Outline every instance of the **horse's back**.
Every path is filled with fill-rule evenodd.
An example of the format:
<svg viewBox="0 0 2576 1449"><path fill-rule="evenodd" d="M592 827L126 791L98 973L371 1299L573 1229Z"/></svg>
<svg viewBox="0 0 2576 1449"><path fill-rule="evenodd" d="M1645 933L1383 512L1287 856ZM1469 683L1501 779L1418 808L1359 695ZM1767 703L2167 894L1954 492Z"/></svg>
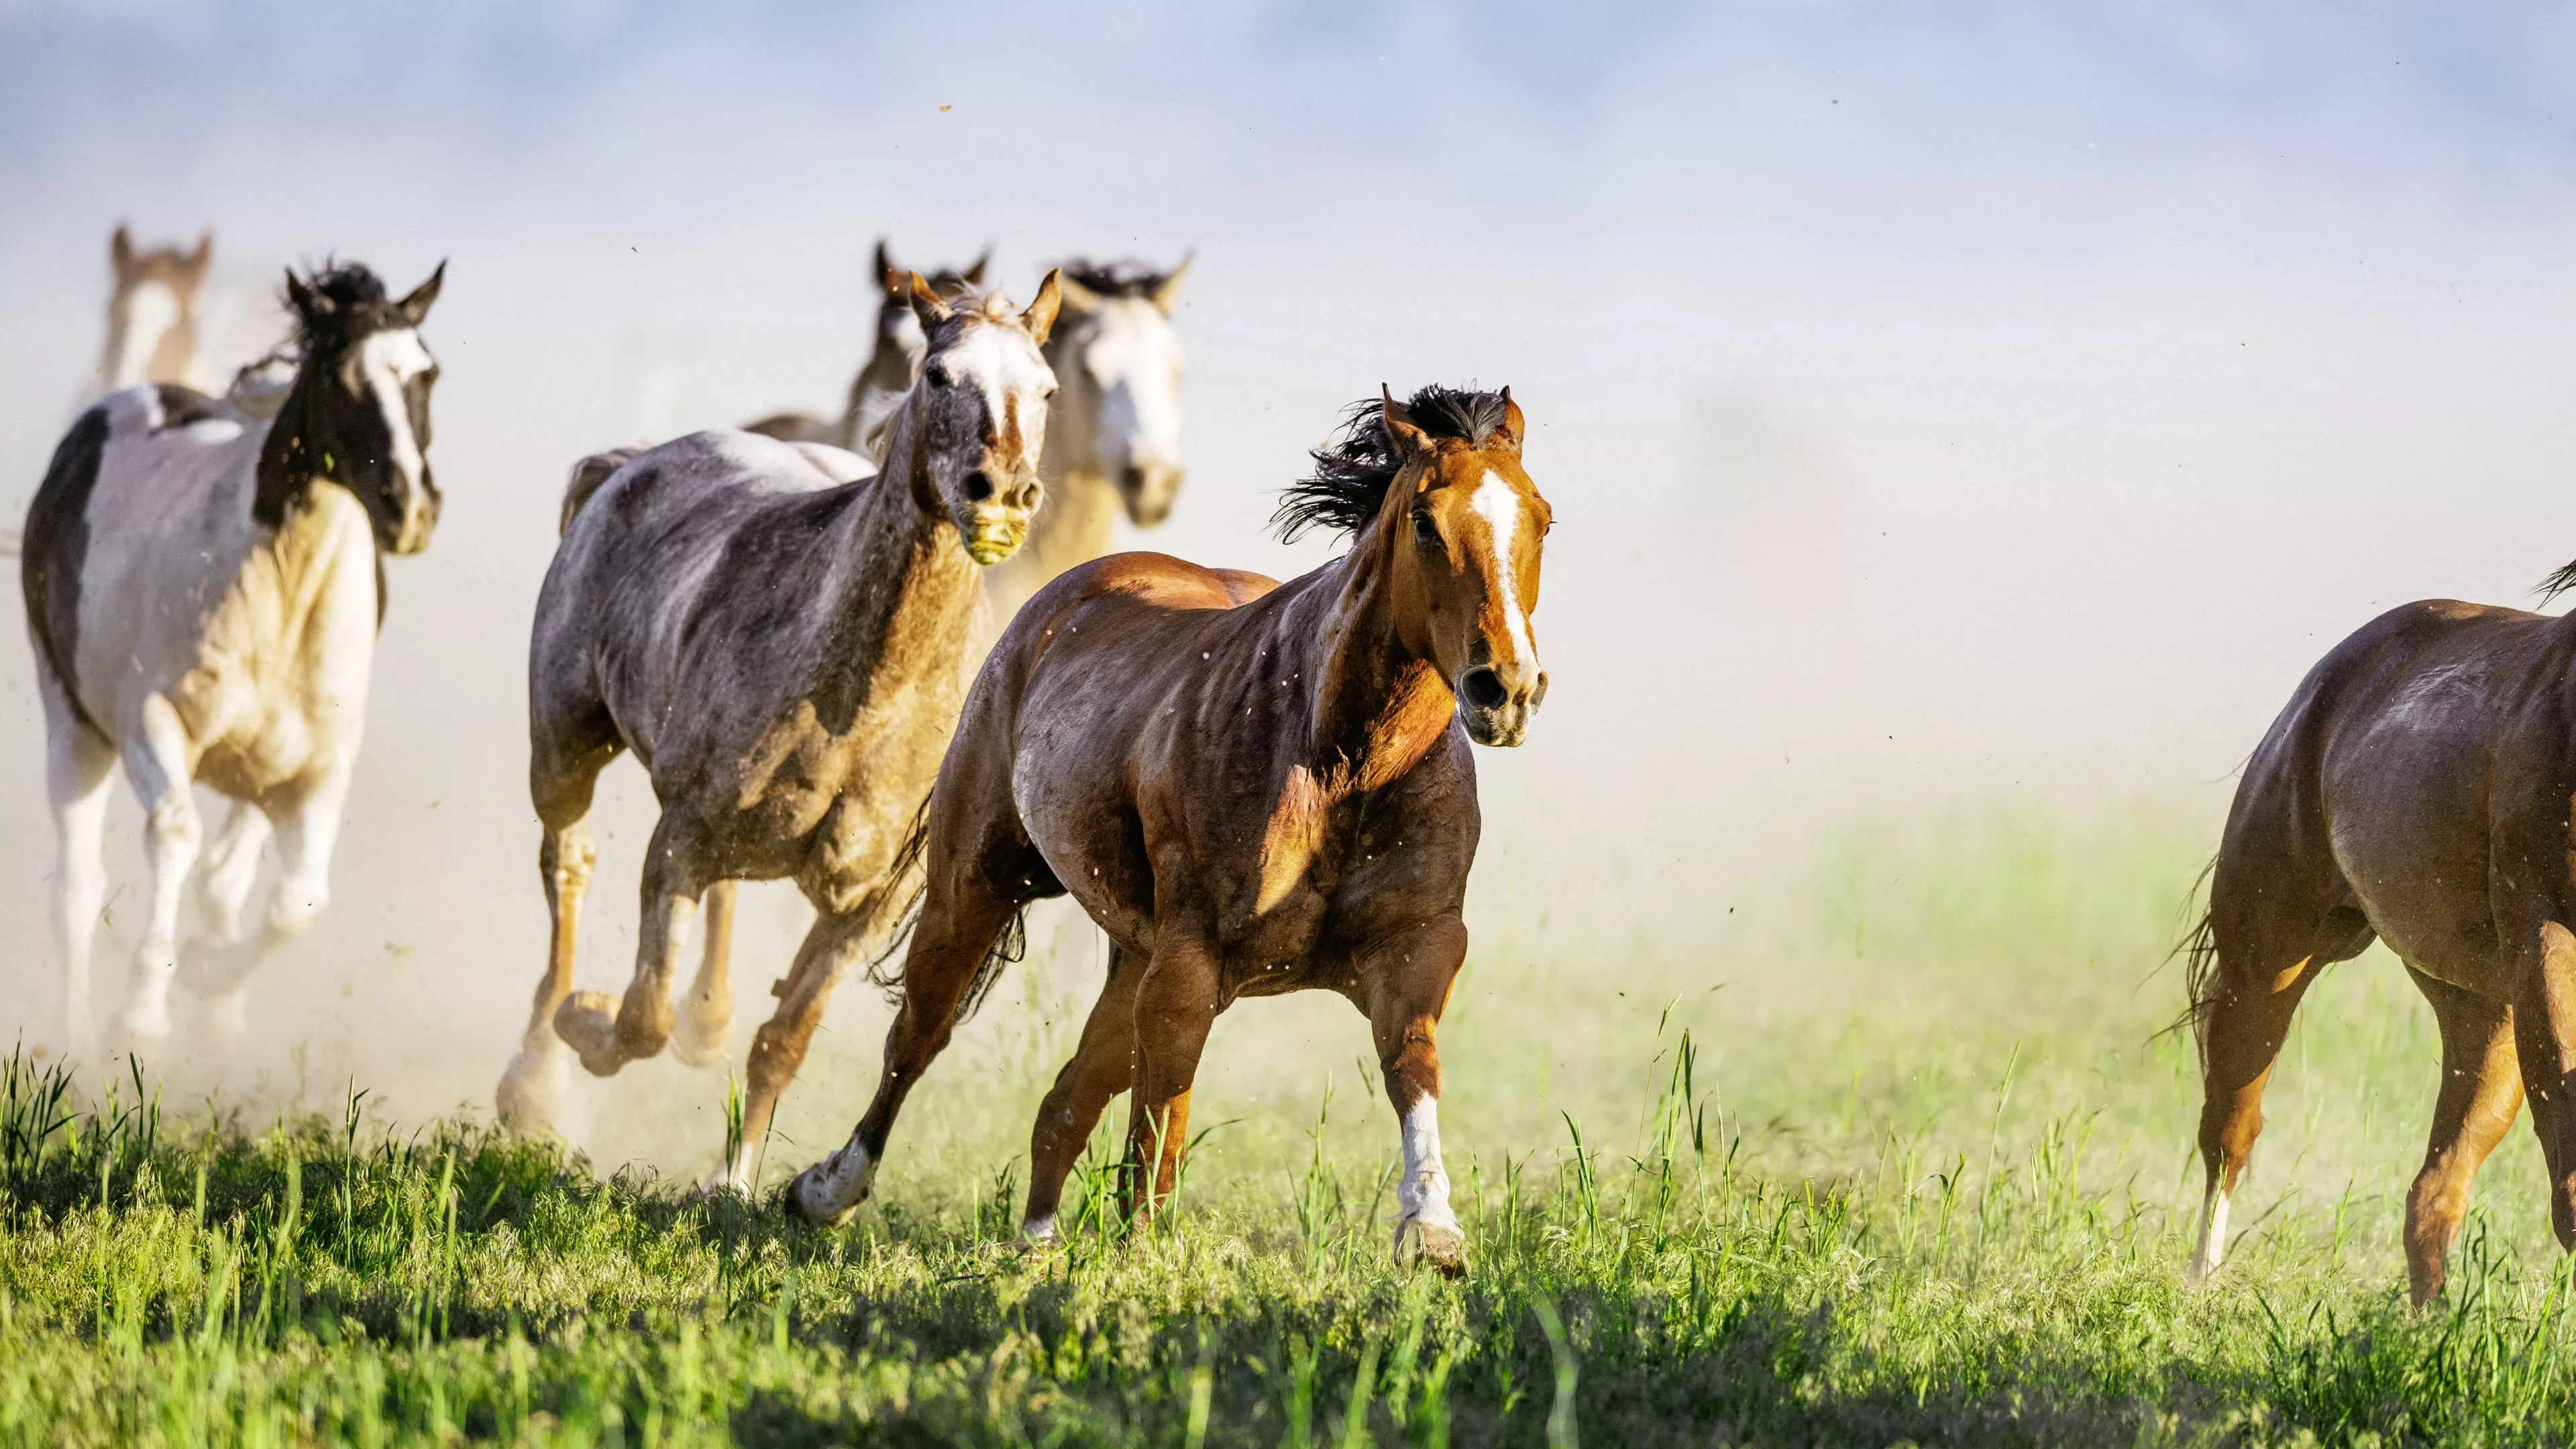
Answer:
<svg viewBox="0 0 2576 1449"><path fill-rule="evenodd" d="M2393 608L2356 631L2313 666L2248 763L2230 815L2213 905L2223 910L2271 897L2356 906L2401 955L2431 969L2463 953L2462 941L2493 939L2485 880L2500 838L2527 826L2513 816L2518 802L2546 795L2564 803L2570 783L2569 681L2576 658L2576 625L2564 619L2450 600L2425 600Z"/></svg>

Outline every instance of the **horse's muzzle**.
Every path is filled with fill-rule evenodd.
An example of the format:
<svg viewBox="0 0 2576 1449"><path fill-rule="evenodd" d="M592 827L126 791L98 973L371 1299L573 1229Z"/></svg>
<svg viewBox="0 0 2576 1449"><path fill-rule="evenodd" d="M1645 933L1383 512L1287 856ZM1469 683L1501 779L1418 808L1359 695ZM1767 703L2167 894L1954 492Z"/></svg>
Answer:
<svg viewBox="0 0 2576 1449"><path fill-rule="evenodd" d="M1548 680L1543 670L1507 670L1491 665L1479 665L1463 673L1456 688L1458 716L1475 743L1500 747L1516 746L1523 741L1530 720L1544 700Z"/></svg>

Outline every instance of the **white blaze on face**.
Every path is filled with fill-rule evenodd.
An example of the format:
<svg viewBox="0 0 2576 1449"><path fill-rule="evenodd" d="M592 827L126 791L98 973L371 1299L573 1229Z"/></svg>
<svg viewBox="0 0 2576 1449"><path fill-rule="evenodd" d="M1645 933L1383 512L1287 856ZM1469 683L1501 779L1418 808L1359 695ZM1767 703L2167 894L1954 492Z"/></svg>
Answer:
<svg viewBox="0 0 2576 1449"><path fill-rule="evenodd" d="M404 385L428 371L433 361L414 328L378 332L361 343L356 368L364 389L379 406L388 430L390 460L405 492L407 507L420 507L420 489L425 470L423 451L413 429L405 398Z"/></svg>
<svg viewBox="0 0 2576 1449"><path fill-rule="evenodd" d="M178 322L181 310L177 297L166 284L148 280L135 286L125 297L123 330L117 336L106 385L112 391L146 382L148 363L164 335Z"/></svg>
<svg viewBox="0 0 2576 1449"><path fill-rule="evenodd" d="M1405 1112L1402 1124L1403 1176L1397 1188L1402 1221L1454 1228L1457 1224L1448 1199L1449 1184L1441 1158L1436 1098L1426 1094Z"/></svg>
<svg viewBox="0 0 2576 1449"><path fill-rule="evenodd" d="M1043 440L1046 392L1054 385L1053 374L1025 331L1013 325L988 323L969 327L963 337L936 360L960 388L972 388L983 398L989 420L998 428L1011 411L1006 402L1015 400L1025 458L1012 461L1021 466L1033 468Z"/></svg>
<svg viewBox="0 0 2576 1449"><path fill-rule="evenodd" d="M1093 337L1082 352L1082 364L1098 387L1101 411L1095 423L1102 464L1109 467L1160 465L1175 468L1180 466L1182 410L1179 391L1184 361L1178 338L1164 315L1148 299L1124 298L1107 303L1099 314Z"/></svg>
<svg viewBox="0 0 2576 1449"><path fill-rule="evenodd" d="M1514 563L1516 534L1522 518L1522 502L1516 490L1496 473L1489 470L1470 501L1473 509L1488 525L1493 552L1492 573L1506 620L1506 629L1515 660L1534 667L1537 657L1525 606L1518 596L1518 580Z"/></svg>

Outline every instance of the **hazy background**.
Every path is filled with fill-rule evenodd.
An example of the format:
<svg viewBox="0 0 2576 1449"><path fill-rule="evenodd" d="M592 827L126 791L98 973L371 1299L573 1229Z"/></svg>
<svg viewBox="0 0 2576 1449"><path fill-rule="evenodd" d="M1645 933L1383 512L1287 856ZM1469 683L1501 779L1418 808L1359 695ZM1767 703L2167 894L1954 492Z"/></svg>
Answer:
<svg viewBox="0 0 2576 1449"><path fill-rule="evenodd" d="M2312 658L2382 606L2431 594L2510 602L2575 552L2576 15L2518 6L1892 4L1032 7L67 5L0 0L0 512L22 508L98 357L113 224L158 241L214 228L218 273L255 293L288 261L363 258L400 290L451 259L427 339L443 364L433 459L449 505L433 550L395 564L369 735L327 918L254 992L272 1086L370 1080L410 1112L481 1102L513 1045L545 937L524 782L523 646L567 464L586 450L838 400L867 343L866 252L881 233L915 263L961 261L989 241L1017 296L1057 257L1197 254L1186 307L1189 484L1155 548L1285 574L1328 556L1266 537L1270 502L1349 399L1437 379L1511 385L1533 423L1527 463L1557 511L1537 629L1554 690L1526 748L1479 754L1489 823L1472 924L1598 982L1648 956L1683 974L1715 934L1741 928L1824 821L1960 798L2166 799L2214 818L2232 771ZM55 1037L58 992L40 924L51 847L27 656L0 649L1 1031ZM648 791L629 765L611 772L583 983L623 985ZM800 923L775 889L751 901L739 953L746 1032ZM128 804L100 1000L109 1010L142 897ZM871 1075L881 1007L847 991L820 1051ZM661 1092L703 1117L721 1086L659 1061L592 1095ZM1365 1038L1329 1003L1270 1010L1347 1058Z"/></svg>

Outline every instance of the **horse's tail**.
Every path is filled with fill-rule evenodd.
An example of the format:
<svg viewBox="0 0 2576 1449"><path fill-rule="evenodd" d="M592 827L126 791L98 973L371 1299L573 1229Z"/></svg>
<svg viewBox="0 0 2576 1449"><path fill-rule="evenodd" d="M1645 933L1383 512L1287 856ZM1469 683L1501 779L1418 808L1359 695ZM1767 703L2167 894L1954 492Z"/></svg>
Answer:
<svg viewBox="0 0 2576 1449"><path fill-rule="evenodd" d="M638 446L612 449L586 456L573 465L568 478L560 512L559 533L567 532L574 518L591 497L618 469L645 450Z"/></svg>
<svg viewBox="0 0 2576 1449"><path fill-rule="evenodd" d="M906 892L886 942L868 964L866 978L899 1005L904 985L903 963L898 955L918 921L927 884L922 865L929 829L930 803L926 798L897 854L889 879L889 890ZM1026 956L1026 905L1014 910L983 955L952 1016L952 1024L962 1024L974 1015L1005 968Z"/></svg>
<svg viewBox="0 0 2576 1449"><path fill-rule="evenodd" d="M2187 1003L2182 1013L2165 1029L2170 1032L2189 1028L2206 1067L2206 1028L2215 999L2214 986L2219 964L2212 913L2205 893L2217 863L2213 858L2196 879L2188 900L2199 903L2199 913L2171 954L2183 960Z"/></svg>

